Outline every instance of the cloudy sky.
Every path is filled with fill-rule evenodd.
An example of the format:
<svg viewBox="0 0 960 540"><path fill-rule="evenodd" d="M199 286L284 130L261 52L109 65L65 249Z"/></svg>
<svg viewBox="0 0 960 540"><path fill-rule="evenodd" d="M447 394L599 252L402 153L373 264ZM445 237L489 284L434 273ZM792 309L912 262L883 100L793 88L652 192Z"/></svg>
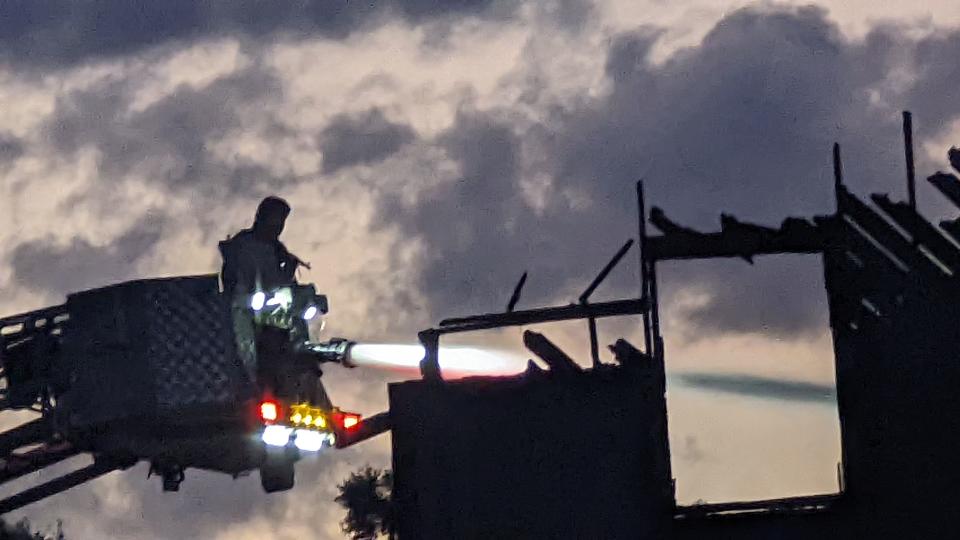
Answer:
<svg viewBox="0 0 960 540"><path fill-rule="evenodd" d="M216 242L248 224L259 198L278 193L295 206L283 240L315 268L301 276L331 296L330 332L370 341L413 342L416 331L449 316L502 309L519 274L531 272L521 307L570 302L636 227L633 182L645 178L648 199L682 223L705 229L718 228L720 211L763 223L832 211L830 145L842 142L848 183L857 194L884 191L903 197L900 110L914 111L919 174L946 167L945 150L960 141L960 4L952 0L902 1L832 0L772 4L732 0L548 0L521 2L494 0L343 2L7 0L0 7L0 313L13 313L62 302L66 293L131 278L207 273L218 269ZM816 258L784 257L747 265L741 261L663 265L661 271L670 384L669 403L675 477L681 502L732 500L835 490L839 442L821 270ZM238 480L190 471L180 494L162 494L143 466L109 476L17 513L45 526L62 517L71 538L340 538L334 485L354 468L389 465L388 437L298 465L298 486L288 494L264 495L255 476ZM327 387L341 405L370 414L386 408L385 383L398 375L330 369ZM617 270L597 298L636 294L635 261ZM559 324L542 330L578 355L585 351L583 327ZM618 321L601 329L608 343L621 334L637 340L636 321ZM920 207L933 215L947 211L935 193L921 185ZM499 346L516 346L518 330L483 337Z"/></svg>

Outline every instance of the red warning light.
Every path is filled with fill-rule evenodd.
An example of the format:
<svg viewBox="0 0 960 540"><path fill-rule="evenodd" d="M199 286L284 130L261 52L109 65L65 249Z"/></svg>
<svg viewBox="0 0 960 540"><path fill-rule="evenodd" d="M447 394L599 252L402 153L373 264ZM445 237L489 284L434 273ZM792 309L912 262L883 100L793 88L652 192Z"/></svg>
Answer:
<svg viewBox="0 0 960 540"><path fill-rule="evenodd" d="M341 429L348 430L357 428L360 425L362 417L360 414L344 412L335 409L332 414L333 422Z"/></svg>
<svg viewBox="0 0 960 540"><path fill-rule="evenodd" d="M279 416L279 408L277 403L270 401L265 401L260 403L260 416L263 421L272 422L277 420Z"/></svg>

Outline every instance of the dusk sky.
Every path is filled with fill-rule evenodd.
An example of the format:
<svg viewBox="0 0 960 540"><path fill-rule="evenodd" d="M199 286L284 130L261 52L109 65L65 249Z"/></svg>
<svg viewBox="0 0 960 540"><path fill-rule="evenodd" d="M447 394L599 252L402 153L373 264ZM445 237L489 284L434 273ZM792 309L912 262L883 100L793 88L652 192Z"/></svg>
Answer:
<svg viewBox="0 0 960 540"><path fill-rule="evenodd" d="M268 193L282 196L294 206L282 240L314 268L300 276L331 297L326 333L369 342L415 343L417 332L449 316L502 310L519 275L530 274L519 308L570 303L625 240L636 235L635 181L644 177L647 199L680 223L705 230L718 229L721 211L763 224L833 211L831 144L842 143L847 183L857 195L885 191L904 199L901 110L914 113L918 177L946 168L946 150L960 140L960 3L955 1L831 0L775 3L716 0L366 1L190 1L0 0L0 315L62 303L67 293L135 278L213 273L219 269L218 241L250 224L257 202ZM820 263L815 256L661 265L671 441L679 502L739 500L836 491L839 444L831 347ZM337 483L362 465L389 467L389 435L297 465L297 486L287 493L264 495L256 475L239 479L189 470L180 493L164 493L145 465L110 475L14 513L43 528L62 518L70 540L109 538L338 539L343 511L333 502ZM386 384L402 375L332 367L324 379L333 399L345 408L372 415L387 408ZM636 256L630 256L596 295L597 300L638 294ZM580 358L587 358L584 325L563 324L540 329ZM641 344L637 320L621 320L601 327L605 344L621 336ZM948 211L924 181L918 191L920 208L932 217ZM482 336L489 347L517 348L521 330ZM62 467L15 482L24 487L85 462L79 457Z"/></svg>

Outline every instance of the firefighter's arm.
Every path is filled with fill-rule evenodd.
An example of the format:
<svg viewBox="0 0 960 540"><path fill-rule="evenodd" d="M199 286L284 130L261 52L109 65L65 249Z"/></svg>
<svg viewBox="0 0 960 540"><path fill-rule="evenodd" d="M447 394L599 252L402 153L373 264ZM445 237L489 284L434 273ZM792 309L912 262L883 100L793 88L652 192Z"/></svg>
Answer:
<svg viewBox="0 0 960 540"><path fill-rule="evenodd" d="M296 271L299 266L303 266L309 270L311 268L310 264L303 261L298 257L290 252L283 243L279 243L279 255L282 266L282 270L286 279L292 280L295 275Z"/></svg>
<svg viewBox="0 0 960 540"><path fill-rule="evenodd" d="M219 249L221 256L222 262L220 275L223 291L232 293L237 284L237 270L235 250L229 239L219 242Z"/></svg>

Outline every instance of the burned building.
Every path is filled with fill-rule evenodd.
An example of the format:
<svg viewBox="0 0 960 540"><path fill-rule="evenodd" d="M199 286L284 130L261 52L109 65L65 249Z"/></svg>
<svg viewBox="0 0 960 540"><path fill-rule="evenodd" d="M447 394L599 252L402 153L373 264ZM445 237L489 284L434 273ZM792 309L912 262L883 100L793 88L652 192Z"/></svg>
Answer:
<svg viewBox="0 0 960 540"><path fill-rule="evenodd" d="M663 233L647 236L642 188L639 184L642 293L638 298L591 305L588 295L630 246L626 245L575 305L447 320L420 335L428 352L422 381L399 383L390 387L397 528L400 539L481 538L938 538L954 536L960 527L952 495L960 477L958 420L960 377L960 220L931 224L917 212L908 145L909 201L896 203L886 195L873 195L871 205L849 192L843 182L839 146L834 149L836 207L834 213L809 219L789 218L779 227L762 227L724 216L720 232L703 233L672 223L660 209L652 209L648 220ZM659 324L656 269L661 261L792 254L816 255L822 262L836 362L837 399L843 460L839 492L773 500L677 506L670 465L664 385L665 354ZM582 318L591 330L592 369L582 369L548 341L528 332L527 346L551 366L549 372L532 368L516 377L443 381L437 361L438 340L443 334ZM644 316L644 346L640 350L621 340L615 348L618 366L598 363L595 319L632 313ZM960 179L939 172L928 181L960 207Z"/></svg>

